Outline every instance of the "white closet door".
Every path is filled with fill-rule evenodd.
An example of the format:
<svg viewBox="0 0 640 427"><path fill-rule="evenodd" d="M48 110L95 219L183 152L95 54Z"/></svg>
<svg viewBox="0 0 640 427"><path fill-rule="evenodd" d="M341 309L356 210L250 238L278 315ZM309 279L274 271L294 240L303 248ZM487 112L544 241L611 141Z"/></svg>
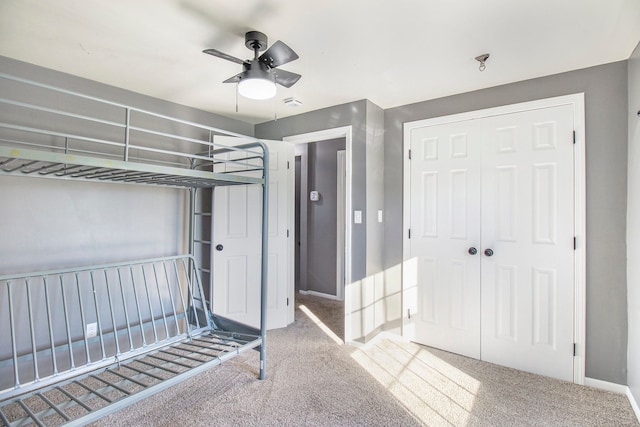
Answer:
<svg viewBox="0 0 640 427"><path fill-rule="evenodd" d="M408 264L414 266L414 271L410 280L414 281L416 300L409 309L416 342L476 358L480 357L480 177L481 136L477 120L413 129L411 136L411 230L410 248L411 259ZM479 251L474 255L470 253L470 247Z"/></svg>
<svg viewBox="0 0 640 427"><path fill-rule="evenodd" d="M573 381L573 294L574 290L573 159L573 110L570 105L491 117L483 120L484 142L482 165L482 337L482 360L566 380ZM484 250L494 251L492 256L485 255Z"/></svg>
<svg viewBox="0 0 640 427"><path fill-rule="evenodd" d="M260 315L261 236L262 189L260 185L216 187L213 210L214 233L213 240L214 259L213 310L217 314L254 327L259 327ZM267 308L267 328L272 329L286 326L293 306L288 304L293 265L291 257L292 251L292 240L287 234L293 216L288 199L293 191L289 186L291 170L287 168L287 162L293 163L293 150L289 144L281 141L265 141L269 148L270 159L269 166L268 263ZM216 142L231 145L243 142L236 138L215 138Z"/></svg>

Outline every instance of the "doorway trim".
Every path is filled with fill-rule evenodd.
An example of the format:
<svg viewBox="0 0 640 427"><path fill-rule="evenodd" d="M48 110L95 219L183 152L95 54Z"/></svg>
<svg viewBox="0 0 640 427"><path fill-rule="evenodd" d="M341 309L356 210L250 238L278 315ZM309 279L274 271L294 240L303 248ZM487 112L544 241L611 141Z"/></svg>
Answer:
<svg viewBox="0 0 640 427"><path fill-rule="evenodd" d="M573 106L573 114L575 138L574 151L574 233L576 239L576 247L574 253L574 324L573 328L575 351L573 373L573 382L582 385L585 380L586 326L586 170L585 154L586 150L584 93L568 95L519 103L514 104L403 123L403 266L409 259L410 242L408 237L410 221L410 167L409 151L411 144L411 131L417 128L464 121L539 109L568 105ZM403 335L408 321L406 310L403 309ZM406 289L407 281L403 276L403 295L407 295Z"/></svg>
<svg viewBox="0 0 640 427"><path fill-rule="evenodd" d="M345 276L344 271L345 262L346 232L346 210L345 206L346 200L346 150L341 150L337 152L337 186L336 190L337 200L336 224L337 222L336 233L337 237L336 241L336 282L337 290L336 294L339 301L344 299Z"/></svg>
<svg viewBox="0 0 640 427"><path fill-rule="evenodd" d="M351 278L352 226L351 216L352 204L352 125L328 129L283 137L283 141L293 144L304 144L338 138L345 138L346 163L345 168L346 181L345 186L345 236L344 261L345 259L344 278L345 288L349 285ZM347 342L351 341L351 331L350 324L345 316L344 332L345 334L344 341ZM338 296L341 291L344 298L345 313L347 312L346 308L350 306L349 293L345 289L337 291Z"/></svg>

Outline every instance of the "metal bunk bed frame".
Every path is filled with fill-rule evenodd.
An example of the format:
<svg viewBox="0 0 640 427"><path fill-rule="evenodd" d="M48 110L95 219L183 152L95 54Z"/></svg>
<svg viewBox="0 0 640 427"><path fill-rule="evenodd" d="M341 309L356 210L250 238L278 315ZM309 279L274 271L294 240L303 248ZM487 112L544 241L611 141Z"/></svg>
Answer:
<svg viewBox="0 0 640 427"><path fill-rule="evenodd" d="M6 74L0 72L0 88L5 80L16 86L55 95L54 105L2 95L0 105L6 113L0 119L0 174L152 185L186 188L190 190L189 255L60 270L0 276L0 323L10 325L10 355L0 361L0 403L0 423L6 425L82 425L122 408L250 349L260 349L259 379L266 376L266 331L268 191L268 150L262 140ZM223 185L242 185L257 184L262 185L262 216L260 325L258 331L215 316L203 287L194 253L195 191ZM234 146L213 143L213 135L235 136L250 142ZM28 338L17 340L17 328L21 323ZM62 109L58 104L72 98L74 107ZM23 123L19 120L26 114L42 118ZM90 115L85 111L96 109L106 116ZM85 328L90 319L95 320L93 332ZM79 133L95 126L100 132ZM176 151L175 145L187 148Z"/></svg>

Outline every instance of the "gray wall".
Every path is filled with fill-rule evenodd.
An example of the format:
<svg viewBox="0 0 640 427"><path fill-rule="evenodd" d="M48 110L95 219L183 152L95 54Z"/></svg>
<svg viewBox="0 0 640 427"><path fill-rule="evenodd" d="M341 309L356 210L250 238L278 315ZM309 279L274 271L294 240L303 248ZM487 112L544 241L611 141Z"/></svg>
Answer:
<svg viewBox="0 0 640 427"><path fill-rule="evenodd" d="M306 203L308 215L307 228L307 247L308 253L307 264L306 290L336 296L337 292L336 282L337 232L337 151L345 149L345 138L317 142L308 144L308 189L307 194L301 195L301 203ZM310 201L308 191L319 191L320 200L316 202Z"/></svg>
<svg viewBox="0 0 640 427"><path fill-rule="evenodd" d="M366 99L256 125L255 137L278 140L285 137L347 126L352 126L352 162L351 167L352 211L362 210L363 220L361 224L352 223L351 250L351 280L346 283L345 304L346 328L352 335L346 339L362 342L375 335L377 331L382 329L386 319L383 275L380 271L382 258L383 230L382 225L371 219L377 215L377 209L382 209L383 197L383 110Z"/></svg>
<svg viewBox="0 0 640 427"><path fill-rule="evenodd" d="M101 98L166 115L211 126L246 135L253 136L254 129L253 125L182 105L144 95L101 83L19 61L0 55L0 72L59 87L84 94ZM0 79L0 84L4 85L4 79ZM62 99L61 95L57 95L58 99ZM83 108L84 104L78 107Z"/></svg>
<svg viewBox="0 0 640 427"><path fill-rule="evenodd" d="M264 123L255 126L255 137L265 139L280 140L285 137L352 125L352 150L353 154L352 167L352 210L362 210L364 215L366 204L366 154L367 126L366 119L367 101L363 100L315 111ZM362 224L353 224L352 233L352 281L360 280L366 276L366 224L364 220Z"/></svg>
<svg viewBox="0 0 640 427"><path fill-rule="evenodd" d="M374 337L378 332L399 326L401 299L401 289L386 279L387 274L383 267L384 237L384 223L385 219L384 204L384 134L384 110L368 101L367 114L367 141L366 158L367 172L366 181L367 207L365 212L367 227L367 254L366 277L361 283L362 307L360 318L360 329L366 341ZM382 223L378 217L378 211L382 211Z"/></svg>
<svg viewBox="0 0 640 427"><path fill-rule="evenodd" d="M132 260L174 255L186 252L187 195L184 191L168 188L156 188L133 185L69 181L65 182L50 179L0 175L0 198L2 206L0 215L0 274L16 273Z"/></svg>
<svg viewBox="0 0 640 427"><path fill-rule="evenodd" d="M412 121L562 95L584 92L586 105L587 240L587 297L586 372L587 377L626 385L627 348L626 225L627 181L627 61L614 63L506 85L385 110L385 209L386 213L384 263L387 270L402 262L402 153L403 123Z"/></svg>
<svg viewBox="0 0 640 427"><path fill-rule="evenodd" d="M89 264L176 254L186 252L186 191L166 188L108 184L91 182L62 182L40 178L20 179L14 176L0 175L0 199L3 207L0 211L0 274L66 265ZM156 112L252 135L254 127L248 124L88 80L0 56L0 72ZM12 81L0 79L0 93L8 97L47 106L75 110L80 113L115 120L122 120L120 109L104 107L95 102L77 101L68 96L49 91L31 89ZM57 116L35 118L14 108L0 104L0 116L7 120L15 120L25 125L42 124L43 118L49 121L47 125L75 133L92 132L91 136L108 136L112 131L99 125L93 129L79 128L73 120L64 120Z"/></svg>
<svg viewBox="0 0 640 427"><path fill-rule="evenodd" d="M378 211L384 209L384 110L368 101L367 110L367 138L366 161L367 168L366 185L367 196L366 205L367 240L367 263L366 272L367 276L379 273L382 269L384 228L383 223L378 221Z"/></svg>
<svg viewBox="0 0 640 427"><path fill-rule="evenodd" d="M629 131L628 190L627 233L628 310L628 364L627 381L636 402L640 404L640 248L640 95L640 43L630 58L628 65L629 102L628 107Z"/></svg>

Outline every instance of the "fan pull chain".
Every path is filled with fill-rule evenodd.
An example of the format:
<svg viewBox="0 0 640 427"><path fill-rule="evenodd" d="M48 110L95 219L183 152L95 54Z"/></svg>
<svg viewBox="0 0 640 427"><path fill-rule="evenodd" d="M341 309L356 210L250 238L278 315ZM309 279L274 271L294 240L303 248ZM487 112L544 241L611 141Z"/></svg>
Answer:
<svg viewBox="0 0 640 427"><path fill-rule="evenodd" d="M274 96L273 99L274 117L274 121L277 121L277 104L276 100L277 96Z"/></svg>

